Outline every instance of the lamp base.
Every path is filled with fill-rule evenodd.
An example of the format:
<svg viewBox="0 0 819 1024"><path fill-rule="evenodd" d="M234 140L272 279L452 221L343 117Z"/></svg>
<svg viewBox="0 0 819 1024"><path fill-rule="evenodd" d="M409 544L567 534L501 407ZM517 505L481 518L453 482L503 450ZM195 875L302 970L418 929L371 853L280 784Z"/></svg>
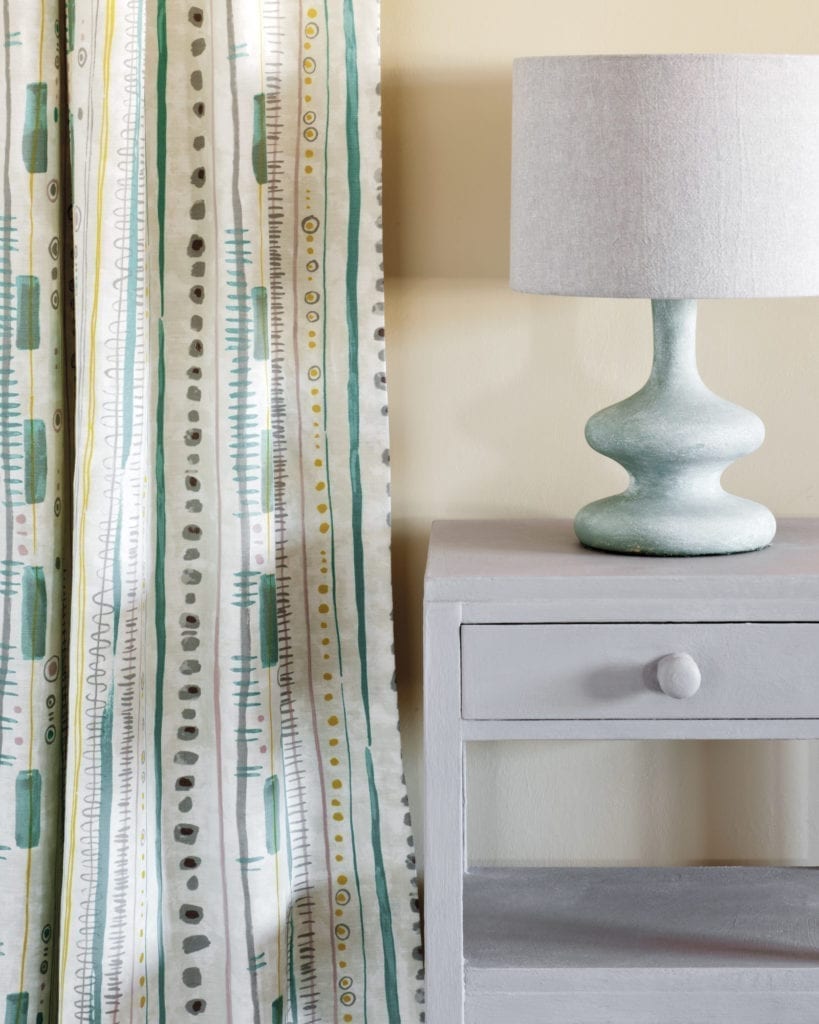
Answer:
<svg viewBox="0 0 819 1024"><path fill-rule="evenodd" d="M576 535L584 546L612 552L661 556L694 556L728 554L758 550L770 544L776 532L775 518L765 506L723 492L722 498L712 501L674 501L671 506L661 499L627 493L593 502L579 511L574 522Z"/></svg>
<svg viewBox="0 0 819 1024"><path fill-rule="evenodd" d="M697 371L695 354L696 302L692 300L653 300L654 336L654 361L647 385L631 397L594 415L588 422L585 435L592 448L622 464L630 474L630 484L623 493L591 503L580 510L575 519L575 532L583 545L608 551L663 556L693 556L737 553L767 547L776 533L774 515L763 505L726 493L720 485L721 474L734 460L757 449L764 439L764 425L754 414L716 396L704 385Z"/></svg>

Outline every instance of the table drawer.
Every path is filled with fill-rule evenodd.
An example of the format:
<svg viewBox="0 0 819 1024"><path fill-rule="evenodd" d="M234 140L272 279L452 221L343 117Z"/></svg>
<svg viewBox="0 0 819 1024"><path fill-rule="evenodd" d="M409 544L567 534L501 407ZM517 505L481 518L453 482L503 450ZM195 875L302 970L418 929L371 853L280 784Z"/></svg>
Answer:
<svg viewBox="0 0 819 1024"><path fill-rule="evenodd" d="M819 623L623 623L463 625L461 629L462 665L462 715L466 719L719 719L819 717ZM661 657L685 652L693 658L701 672L701 685L694 695L680 700L661 691L656 672Z"/></svg>

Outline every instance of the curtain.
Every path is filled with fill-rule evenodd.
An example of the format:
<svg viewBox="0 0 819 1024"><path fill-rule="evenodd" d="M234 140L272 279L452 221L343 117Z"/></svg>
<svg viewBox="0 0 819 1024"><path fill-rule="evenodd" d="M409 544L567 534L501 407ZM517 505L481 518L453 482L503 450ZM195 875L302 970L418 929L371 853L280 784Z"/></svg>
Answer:
<svg viewBox="0 0 819 1024"><path fill-rule="evenodd" d="M0 717L0 873L3 896L0 955L4 1024L211 1020L219 1024L418 1021L422 998L413 850L399 753L390 619L388 457L381 262L377 3L368 0L106 0L2 0L4 38L2 103L3 178L0 382Z"/></svg>

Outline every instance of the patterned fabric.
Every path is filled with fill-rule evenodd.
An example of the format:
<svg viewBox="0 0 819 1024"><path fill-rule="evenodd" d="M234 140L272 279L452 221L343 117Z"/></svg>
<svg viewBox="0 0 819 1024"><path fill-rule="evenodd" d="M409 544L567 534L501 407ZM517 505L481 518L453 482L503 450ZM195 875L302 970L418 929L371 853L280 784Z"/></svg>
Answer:
<svg viewBox="0 0 819 1024"><path fill-rule="evenodd" d="M5 39L2 107L4 169L0 391L0 473L3 496L0 584L0 874L6 901L0 931L0 1004L5 1024L124 1021L180 1023L198 1016L221 1024L418 1021L421 1000L413 852L400 763L391 648L386 408L380 271L378 41L376 0L199 0L46 0L2 0ZM76 399L69 366L76 332Z"/></svg>

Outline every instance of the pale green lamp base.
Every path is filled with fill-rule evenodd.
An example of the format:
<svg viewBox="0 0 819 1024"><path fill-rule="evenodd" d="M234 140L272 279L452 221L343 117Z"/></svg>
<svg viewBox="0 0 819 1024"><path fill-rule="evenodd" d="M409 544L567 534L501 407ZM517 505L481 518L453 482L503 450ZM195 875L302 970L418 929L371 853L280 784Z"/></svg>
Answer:
<svg viewBox="0 0 819 1024"><path fill-rule="evenodd" d="M575 519L575 533L585 546L616 552L664 556L697 556L751 551L767 546L775 536L776 522L771 512L760 504L726 493L719 482L723 472L734 460L757 449L764 439L764 425L756 415L716 396L704 385L697 371L695 354L696 302L692 300L653 300L654 336L654 362L648 382L637 394L594 415L587 424L586 437L592 448L622 464L630 474L630 484L623 493L591 503L579 511Z"/></svg>

